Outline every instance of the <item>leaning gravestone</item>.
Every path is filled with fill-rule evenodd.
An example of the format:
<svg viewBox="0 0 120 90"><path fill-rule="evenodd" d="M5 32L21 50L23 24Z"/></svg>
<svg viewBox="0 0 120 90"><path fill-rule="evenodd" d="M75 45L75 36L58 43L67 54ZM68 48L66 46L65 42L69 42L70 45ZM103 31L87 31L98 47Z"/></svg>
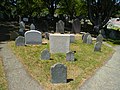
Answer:
<svg viewBox="0 0 120 90"><path fill-rule="evenodd" d="M66 53L66 60L69 61L74 61L75 60L74 57L74 52L70 52Z"/></svg>
<svg viewBox="0 0 120 90"><path fill-rule="evenodd" d="M31 31L27 31L25 34L25 44L27 45L31 45L42 44L42 37L41 32L34 30L29 30Z"/></svg>
<svg viewBox="0 0 120 90"><path fill-rule="evenodd" d="M69 52L70 46L70 35L66 34L50 34L49 40L50 42L50 53L65 53Z"/></svg>
<svg viewBox="0 0 120 90"><path fill-rule="evenodd" d="M67 67L62 64L59 63L54 65L51 67L51 82L54 83L67 83Z"/></svg>
<svg viewBox="0 0 120 90"><path fill-rule="evenodd" d="M30 30L35 30L35 25L33 24L30 25Z"/></svg>
<svg viewBox="0 0 120 90"><path fill-rule="evenodd" d="M89 35L91 34L87 33L85 35L84 33L83 39L83 43L87 43L87 39L88 35Z"/></svg>
<svg viewBox="0 0 120 90"><path fill-rule="evenodd" d="M102 44L103 40L103 36L100 34L99 34L96 39L96 42L101 42Z"/></svg>
<svg viewBox="0 0 120 90"><path fill-rule="evenodd" d="M50 54L48 50L46 49L42 51L41 54L41 60L49 60L50 58Z"/></svg>
<svg viewBox="0 0 120 90"><path fill-rule="evenodd" d="M15 40L15 45L18 46L24 46L25 44L25 38L22 36L18 36Z"/></svg>
<svg viewBox="0 0 120 90"><path fill-rule="evenodd" d="M101 49L102 43L100 42L96 42L94 47L94 51L101 51Z"/></svg>
<svg viewBox="0 0 120 90"><path fill-rule="evenodd" d="M60 22L59 20L57 24L56 22L56 32L59 33L63 34L64 32L64 23L61 19Z"/></svg>
<svg viewBox="0 0 120 90"><path fill-rule="evenodd" d="M91 35L88 35L87 40L86 44L87 43L88 44L92 44L92 39Z"/></svg>
<svg viewBox="0 0 120 90"><path fill-rule="evenodd" d="M19 28L20 28L19 31L21 33L23 33L25 29L25 24L22 20L19 24L20 25Z"/></svg>
<svg viewBox="0 0 120 90"><path fill-rule="evenodd" d="M73 32L76 33L80 33L80 28L81 30L80 26L80 22L79 19L75 19L73 22L72 27Z"/></svg>

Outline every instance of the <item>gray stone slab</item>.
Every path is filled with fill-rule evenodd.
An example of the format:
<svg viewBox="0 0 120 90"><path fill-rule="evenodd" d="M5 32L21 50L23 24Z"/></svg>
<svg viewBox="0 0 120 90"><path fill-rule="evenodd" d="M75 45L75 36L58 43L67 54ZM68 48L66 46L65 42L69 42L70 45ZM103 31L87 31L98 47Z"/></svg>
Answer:
<svg viewBox="0 0 120 90"><path fill-rule="evenodd" d="M88 35L89 35L91 34L87 33L83 35L83 43L87 43L87 39Z"/></svg>
<svg viewBox="0 0 120 90"><path fill-rule="evenodd" d="M86 44L87 43L88 44L92 44L92 39L91 35L88 35L87 40Z"/></svg>
<svg viewBox="0 0 120 90"><path fill-rule="evenodd" d="M59 33L63 34L64 32L64 22L61 20L59 20L56 24L56 32Z"/></svg>
<svg viewBox="0 0 120 90"><path fill-rule="evenodd" d="M48 50L46 49L42 51L41 54L41 60L49 60L50 58L50 54Z"/></svg>
<svg viewBox="0 0 120 90"><path fill-rule="evenodd" d="M19 32L24 32L25 28L25 24L22 20L19 24L20 25L19 28Z"/></svg>
<svg viewBox="0 0 120 90"><path fill-rule="evenodd" d="M30 26L30 30L35 30L35 25L32 23Z"/></svg>
<svg viewBox="0 0 120 90"><path fill-rule="evenodd" d="M101 51L101 49L102 43L100 42L96 42L94 46L94 51Z"/></svg>
<svg viewBox="0 0 120 90"><path fill-rule="evenodd" d="M16 38L15 43L16 46L24 46L25 44L25 38L22 36L20 36Z"/></svg>
<svg viewBox="0 0 120 90"><path fill-rule="evenodd" d="M76 33L80 33L80 30L81 28L79 19L75 19L73 22L72 27L73 32Z"/></svg>
<svg viewBox="0 0 120 90"><path fill-rule="evenodd" d="M70 34L70 43L74 43L75 41L75 35L74 34Z"/></svg>
<svg viewBox="0 0 120 90"><path fill-rule="evenodd" d="M65 53L69 52L70 46L70 35L68 34L50 34L50 41L49 39L50 43L50 53Z"/></svg>
<svg viewBox="0 0 120 90"><path fill-rule="evenodd" d="M66 83L67 81L67 67L65 65L58 63L54 65L51 67L51 82L54 83Z"/></svg>
<svg viewBox="0 0 120 90"><path fill-rule="evenodd" d="M31 45L42 44L42 37L41 32L35 30L31 30L26 32L25 33L25 44L27 45Z"/></svg>
<svg viewBox="0 0 120 90"><path fill-rule="evenodd" d="M103 40L103 36L100 34L99 34L96 39L96 42L101 42L102 44Z"/></svg>
<svg viewBox="0 0 120 90"><path fill-rule="evenodd" d="M66 53L66 60L69 61L74 61L75 60L74 56L74 52L70 52Z"/></svg>

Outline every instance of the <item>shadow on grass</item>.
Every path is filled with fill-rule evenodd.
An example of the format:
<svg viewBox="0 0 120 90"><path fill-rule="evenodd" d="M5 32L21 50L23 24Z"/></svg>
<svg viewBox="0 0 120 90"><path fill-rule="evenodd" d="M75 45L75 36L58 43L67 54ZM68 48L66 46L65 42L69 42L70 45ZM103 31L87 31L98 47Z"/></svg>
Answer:
<svg viewBox="0 0 120 90"><path fill-rule="evenodd" d="M72 81L74 80L72 79L67 79L67 83L71 82Z"/></svg>

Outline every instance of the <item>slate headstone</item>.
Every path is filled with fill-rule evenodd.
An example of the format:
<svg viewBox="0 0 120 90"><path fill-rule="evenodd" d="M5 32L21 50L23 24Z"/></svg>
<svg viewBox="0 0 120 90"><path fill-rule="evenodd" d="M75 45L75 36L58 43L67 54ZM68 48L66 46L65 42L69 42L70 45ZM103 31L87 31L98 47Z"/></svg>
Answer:
<svg viewBox="0 0 120 90"><path fill-rule="evenodd" d="M70 48L70 35L68 34L50 34L49 40L50 42L50 53L65 53L69 52Z"/></svg>
<svg viewBox="0 0 120 90"><path fill-rule="evenodd" d="M35 25L33 24L30 25L30 30L35 30Z"/></svg>
<svg viewBox="0 0 120 90"><path fill-rule="evenodd" d="M66 53L66 60L69 61L74 61L75 60L74 57L74 52L70 52Z"/></svg>
<svg viewBox="0 0 120 90"><path fill-rule="evenodd" d="M94 47L94 51L101 51L101 49L102 43L100 42L96 42Z"/></svg>
<svg viewBox="0 0 120 90"><path fill-rule="evenodd" d="M70 34L70 43L74 43L75 41L75 35L74 34Z"/></svg>
<svg viewBox="0 0 120 90"><path fill-rule="evenodd" d="M99 34L96 39L96 42L101 42L102 44L103 40L103 36L100 34Z"/></svg>
<svg viewBox="0 0 120 90"><path fill-rule="evenodd" d="M54 83L67 83L67 67L65 65L58 63L54 65L51 67L51 82Z"/></svg>
<svg viewBox="0 0 120 90"><path fill-rule="evenodd" d="M18 36L15 40L15 45L18 46L24 46L25 44L25 38L22 36Z"/></svg>
<svg viewBox="0 0 120 90"><path fill-rule="evenodd" d="M83 36L83 43L87 43L87 39L88 35L89 35L91 34L87 33Z"/></svg>
<svg viewBox="0 0 120 90"><path fill-rule="evenodd" d="M75 19L73 22L72 27L73 32L76 33L80 33L80 30L81 28L79 19Z"/></svg>
<svg viewBox="0 0 120 90"><path fill-rule="evenodd" d="M32 30L25 32L25 45L31 45L42 44L42 37L41 32L35 30Z"/></svg>
<svg viewBox="0 0 120 90"><path fill-rule="evenodd" d="M63 34L64 32L64 22L61 20L59 20L56 24L56 32L59 33Z"/></svg>
<svg viewBox="0 0 120 90"><path fill-rule="evenodd" d="M50 54L48 50L46 49L42 51L41 54L41 60L49 60L50 58Z"/></svg>
<svg viewBox="0 0 120 90"><path fill-rule="evenodd" d="M87 40L86 44L87 43L88 44L92 44L92 39L91 35L88 35Z"/></svg>
<svg viewBox="0 0 120 90"><path fill-rule="evenodd" d="M45 32L45 39L48 39L49 41L49 33L47 32Z"/></svg>

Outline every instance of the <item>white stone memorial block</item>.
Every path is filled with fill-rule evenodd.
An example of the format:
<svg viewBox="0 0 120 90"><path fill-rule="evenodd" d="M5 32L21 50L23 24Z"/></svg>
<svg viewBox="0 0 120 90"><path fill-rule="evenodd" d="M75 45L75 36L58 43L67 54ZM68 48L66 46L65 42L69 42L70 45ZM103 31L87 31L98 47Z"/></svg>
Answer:
<svg viewBox="0 0 120 90"><path fill-rule="evenodd" d="M70 44L70 35L68 34L50 34L49 41L50 39L50 53L65 53L69 52Z"/></svg>
<svg viewBox="0 0 120 90"><path fill-rule="evenodd" d="M42 37L41 32L34 30L29 30L31 31L27 31L25 34L25 44L34 45L38 44L42 44Z"/></svg>

